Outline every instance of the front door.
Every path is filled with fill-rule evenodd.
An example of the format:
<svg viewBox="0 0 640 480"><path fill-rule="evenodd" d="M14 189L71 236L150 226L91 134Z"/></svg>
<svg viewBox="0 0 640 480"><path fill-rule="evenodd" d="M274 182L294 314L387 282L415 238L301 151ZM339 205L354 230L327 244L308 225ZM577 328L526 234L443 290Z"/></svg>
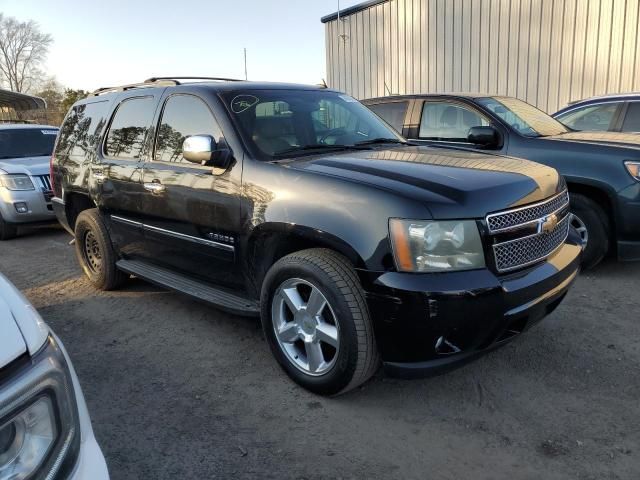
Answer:
<svg viewBox="0 0 640 480"><path fill-rule="evenodd" d="M463 148L475 149L479 147L468 141L468 135L470 128L478 126L488 126L492 124L487 117L475 109L458 101L440 100L426 100L419 112L420 117L417 126L413 128L409 138L412 142L427 145L439 145Z"/></svg>
<svg viewBox="0 0 640 480"><path fill-rule="evenodd" d="M182 157L182 145L185 138L192 135L211 135L220 147L226 145L222 132L207 103L195 95L179 93L166 96L157 125L154 150L150 160L143 164L143 186L146 190L142 204L145 241L145 254L151 262L210 282L228 286L241 285L236 262L237 237L240 230L240 185L241 165L232 161L230 167L223 171L216 171L211 167L191 163Z"/></svg>

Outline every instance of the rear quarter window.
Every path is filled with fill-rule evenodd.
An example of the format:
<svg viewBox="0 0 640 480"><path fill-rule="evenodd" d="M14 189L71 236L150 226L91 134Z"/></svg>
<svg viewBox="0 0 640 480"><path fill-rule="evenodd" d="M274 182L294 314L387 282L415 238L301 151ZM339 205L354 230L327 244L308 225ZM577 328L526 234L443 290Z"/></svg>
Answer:
<svg viewBox="0 0 640 480"><path fill-rule="evenodd" d="M96 150L96 147L99 142L106 120L109 103L108 101L98 101L100 102L86 103L72 107L67 116L60 130L56 153L58 156L65 155L73 157L83 157Z"/></svg>
<svg viewBox="0 0 640 480"><path fill-rule="evenodd" d="M408 105L408 102L405 101L401 102L390 102L378 104L367 105L370 110L371 110L393 127L398 133L402 134L403 125Z"/></svg>

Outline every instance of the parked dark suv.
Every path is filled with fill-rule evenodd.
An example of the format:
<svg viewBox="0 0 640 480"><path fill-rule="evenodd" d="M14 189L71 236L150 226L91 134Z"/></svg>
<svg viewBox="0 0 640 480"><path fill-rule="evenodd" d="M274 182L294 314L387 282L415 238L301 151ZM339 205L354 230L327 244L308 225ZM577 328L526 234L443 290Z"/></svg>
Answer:
<svg viewBox="0 0 640 480"><path fill-rule="evenodd" d="M578 273L581 249L578 235L569 226L567 186L554 169L524 160L467 152L410 146L373 113L351 97L329 89L281 84L223 81L182 83L177 79L151 79L144 83L99 91L71 107L60 132L52 165L55 211L61 223L75 236L77 257L87 276L98 289L114 289L131 274L187 294L238 314L261 315L264 332L277 361L294 380L313 391L329 395L346 391L365 381L378 367L380 355L387 370L405 376L432 373L465 361L520 334L556 308Z"/></svg>
<svg viewBox="0 0 640 480"><path fill-rule="evenodd" d="M413 143L461 148L474 151L478 150L519 157L542 163L555 168L566 178L571 199L574 227L580 232L585 248L582 265L587 268L595 266L610 252L623 261L640 260L640 136L606 132L575 132L540 110L516 98L478 94L435 94L386 97L362 101Z"/></svg>

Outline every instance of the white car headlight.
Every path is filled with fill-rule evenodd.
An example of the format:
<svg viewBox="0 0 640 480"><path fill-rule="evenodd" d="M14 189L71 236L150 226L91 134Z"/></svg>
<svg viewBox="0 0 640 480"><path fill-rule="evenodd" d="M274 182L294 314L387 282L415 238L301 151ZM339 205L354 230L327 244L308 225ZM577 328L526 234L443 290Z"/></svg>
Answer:
<svg viewBox="0 0 640 480"><path fill-rule="evenodd" d="M457 221L427 221L396 219L390 219L389 223L390 235L395 262L399 271L412 272L435 272L469 270L485 267L485 259L479 231L475 221L471 220Z"/></svg>
<svg viewBox="0 0 640 480"><path fill-rule="evenodd" d="M36 354L21 368L17 368L15 375L10 376L0 383L0 479L23 480L42 479L66 477L75 465L80 445L79 420L72 379L63 353L54 339L50 337L41 351Z"/></svg>
<svg viewBox="0 0 640 480"><path fill-rule="evenodd" d="M24 191L35 190L33 183L28 175L22 174L0 174L0 187L4 187L9 190L16 191Z"/></svg>
<svg viewBox="0 0 640 480"><path fill-rule="evenodd" d="M0 428L0 478L8 478L18 480L26 479L34 472L43 461L53 446L57 436L57 430L52 402L49 397L41 397L12 418Z"/></svg>

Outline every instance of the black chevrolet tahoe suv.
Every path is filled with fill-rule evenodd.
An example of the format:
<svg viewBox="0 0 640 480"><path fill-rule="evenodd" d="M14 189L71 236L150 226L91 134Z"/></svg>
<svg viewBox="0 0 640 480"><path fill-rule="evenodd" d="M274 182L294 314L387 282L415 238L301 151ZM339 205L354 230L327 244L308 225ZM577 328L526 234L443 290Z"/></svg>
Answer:
<svg viewBox="0 0 640 480"><path fill-rule="evenodd" d="M140 84L100 90L71 107L59 134L52 163L55 212L61 223L74 235L77 258L89 280L99 289L116 289L131 275L187 294L237 314L260 315L267 340L281 367L298 383L317 393L336 394L354 388L374 374L381 360L387 372L406 377L435 373L462 363L519 335L558 307L578 273L581 251L579 235L570 227L569 200L564 181L554 169L525 160L447 149L419 147L410 145L363 105L347 95L326 88L251 82L154 78Z"/></svg>
<svg viewBox="0 0 640 480"><path fill-rule="evenodd" d="M590 268L596 265L609 253L623 261L640 261L640 135L605 132L575 132L540 110L516 98L481 94L424 94L420 95L390 96L362 101L414 144L453 147L523 158L556 168L566 179L570 195L573 227L580 233L584 246L583 267Z"/></svg>

